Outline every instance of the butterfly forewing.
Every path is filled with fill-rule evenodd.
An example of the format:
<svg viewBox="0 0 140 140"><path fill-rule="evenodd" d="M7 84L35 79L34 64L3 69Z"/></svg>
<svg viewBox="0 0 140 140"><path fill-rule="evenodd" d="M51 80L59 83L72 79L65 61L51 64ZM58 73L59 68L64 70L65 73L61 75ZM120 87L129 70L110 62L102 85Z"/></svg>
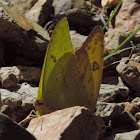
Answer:
<svg viewBox="0 0 140 140"><path fill-rule="evenodd" d="M66 18L62 18L58 23L56 26L55 30L54 30L50 41L48 47L44 61L41 77L39 87L38 96L38 100L36 104L36 107L39 102L40 102L40 106L43 105L44 99L47 95L48 79L52 70L54 67L56 63L65 53L70 52L74 54L74 52L70 38L69 32L68 23ZM43 108L41 112L45 112L43 110ZM36 108L38 108L37 106Z"/></svg>
<svg viewBox="0 0 140 140"><path fill-rule="evenodd" d="M94 103L94 108L96 103L99 91L102 78L103 62L103 51L104 41L103 39L104 37L102 29L100 26L97 26L91 33L83 44L81 48L77 50L75 54L77 59L77 61L79 65L79 69L84 78L84 82L86 89L87 87L89 98L89 106Z"/></svg>

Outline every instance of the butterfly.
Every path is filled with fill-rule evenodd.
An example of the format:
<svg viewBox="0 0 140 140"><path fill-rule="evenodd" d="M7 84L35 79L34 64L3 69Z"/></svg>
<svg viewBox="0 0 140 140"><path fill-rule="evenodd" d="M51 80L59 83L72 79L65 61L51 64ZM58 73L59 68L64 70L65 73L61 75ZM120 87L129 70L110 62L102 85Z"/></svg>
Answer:
<svg viewBox="0 0 140 140"><path fill-rule="evenodd" d="M103 59L104 35L101 26L96 26L94 30L89 35L86 40L80 48L75 51L74 50L71 42L68 23L66 18L62 18L57 24L55 28L51 37L45 57L40 80L37 101L36 99L35 106L36 109L40 116L41 115L46 114L51 112L69 107L76 106L84 106L88 108L94 113L95 108L102 78L103 64Z"/></svg>

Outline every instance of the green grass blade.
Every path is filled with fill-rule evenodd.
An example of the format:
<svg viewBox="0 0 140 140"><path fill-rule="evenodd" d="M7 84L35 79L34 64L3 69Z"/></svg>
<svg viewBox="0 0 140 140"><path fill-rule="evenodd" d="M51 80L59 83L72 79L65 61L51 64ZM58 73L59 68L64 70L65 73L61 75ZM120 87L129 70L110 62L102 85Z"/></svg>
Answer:
<svg viewBox="0 0 140 140"><path fill-rule="evenodd" d="M127 50L138 47L140 46L140 44L136 44L138 45L134 46L122 49L108 55L109 56L104 57L104 59L106 59L110 58L110 57L120 53Z"/></svg>
<svg viewBox="0 0 140 140"><path fill-rule="evenodd" d="M110 58L111 55L112 57L112 53L113 54L117 51L127 42L139 31L140 31L140 25L136 30L125 39L115 50L111 52L108 56L104 57L104 61L105 61L109 58Z"/></svg>
<svg viewBox="0 0 140 140"><path fill-rule="evenodd" d="M104 26L103 29L104 31L106 29L106 25L107 27L109 23L112 19L120 6L123 1L124 0L120 0L120 1L116 7L113 13Z"/></svg>

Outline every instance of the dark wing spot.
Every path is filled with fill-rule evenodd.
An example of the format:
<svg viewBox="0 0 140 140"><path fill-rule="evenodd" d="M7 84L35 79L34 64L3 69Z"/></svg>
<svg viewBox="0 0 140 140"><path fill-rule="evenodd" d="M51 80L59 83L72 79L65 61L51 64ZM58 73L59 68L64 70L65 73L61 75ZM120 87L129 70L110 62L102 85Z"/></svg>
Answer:
<svg viewBox="0 0 140 140"><path fill-rule="evenodd" d="M66 83L65 76L63 76L63 83L64 87L66 87Z"/></svg>
<svg viewBox="0 0 140 140"><path fill-rule="evenodd" d="M96 44L97 46L98 38L95 38L94 42L95 46Z"/></svg>
<svg viewBox="0 0 140 140"><path fill-rule="evenodd" d="M96 49L94 47L92 50L92 53L94 53Z"/></svg>
<svg viewBox="0 0 140 140"><path fill-rule="evenodd" d="M91 46L89 46L88 45L87 50L90 50L91 48Z"/></svg>
<svg viewBox="0 0 140 140"><path fill-rule="evenodd" d="M52 55L51 58L52 58L54 63L56 62L56 57Z"/></svg>
<svg viewBox="0 0 140 140"><path fill-rule="evenodd" d="M101 39L100 40L101 36L102 35L97 35L97 37L95 39L94 44L97 45L97 41L98 43Z"/></svg>
<svg viewBox="0 0 140 140"><path fill-rule="evenodd" d="M91 76L88 80L88 84L89 83L92 81L92 77Z"/></svg>
<svg viewBox="0 0 140 140"><path fill-rule="evenodd" d="M93 71L99 70L99 66L97 62L94 62L93 65Z"/></svg>
<svg viewBox="0 0 140 140"><path fill-rule="evenodd" d="M81 76L82 81L85 77L85 75L83 73Z"/></svg>

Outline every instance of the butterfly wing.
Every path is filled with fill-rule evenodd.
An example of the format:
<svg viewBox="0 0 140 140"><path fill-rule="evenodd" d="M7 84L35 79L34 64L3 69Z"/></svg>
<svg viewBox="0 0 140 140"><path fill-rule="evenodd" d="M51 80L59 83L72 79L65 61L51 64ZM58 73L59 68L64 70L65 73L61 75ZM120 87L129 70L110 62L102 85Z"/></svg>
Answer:
<svg viewBox="0 0 140 140"><path fill-rule="evenodd" d="M85 87L84 88L83 78L82 78L80 73L78 67L75 57L75 55L71 53L67 53L62 56L56 64L49 77L48 83L47 93L45 97L44 97L46 105L48 108L48 112L51 112L56 110L63 109L68 107L77 106L75 105L87 106L88 104L88 94Z"/></svg>
<svg viewBox="0 0 140 140"><path fill-rule="evenodd" d="M87 87L89 98L89 109L90 107L91 109L90 104L93 104L94 101L94 108L96 104L99 91L102 78L103 64L103 57L104 35L102 29L100 26L96 26L94 30L91 33L83 44L81 48L78 49L75 53L77 60L78 63L80 68L79 69L81 74L82 74L84 78L84 82L86 89Z"/></svg>
<svg viewBox="0 0 140 140"><path fill-rule="evenodd" d="M93 110L94 109L101 81L102 74L103 56L103 34L100 27L97 27L89 36L83 45L80 49L76 51L76 56L74 53L69 34L69 30L67 21L64 17L57 25L55 29L51 38L45 58L39 87L38 98L37 102L36 107L40 115L48 113L56 110L61 109L72 106L78 105L85 106Z"/></svg>
<svg viewBox="0 0 140 140"><path fill-rule="evenodd" d="M56 63L65 53L70 52L74 54L74 52L70 38L69 34L69 30L67 20L68 19L64 18L60 20L56 26L55 30L54 30L48 46L47 52L46 53L42 70L42 72L40 80L38 94L37 101L35 104L36 109L42 114L41 112L45 112L43 111L47 109L46 108L43 104L43 96L46 96L46 92L48 81L49 76ZM39 106L43 105L42 106L42 107Z"/></svg>
<svg viewBox="0 0 140 140"><path fill-rule="evenodd" d="M54 69L51 72L48 81L49 81L46 90L46 97L44 97L45 101L46 101L46 105L48 108L48 112L50 112L68 107L75 106L75 105L86 106L94 112L94 111L101 82L103 66L103 35L102 28L98 25L92 32L79 50L77 50L75 56L73 53L69 52L64 54L58 61L55 65Z"/></svg>

